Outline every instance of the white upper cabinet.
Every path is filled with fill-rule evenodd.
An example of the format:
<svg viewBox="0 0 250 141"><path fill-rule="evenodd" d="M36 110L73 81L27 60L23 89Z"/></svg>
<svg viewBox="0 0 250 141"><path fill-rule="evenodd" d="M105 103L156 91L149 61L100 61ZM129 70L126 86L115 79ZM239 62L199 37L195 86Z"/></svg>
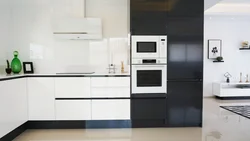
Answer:
<svg viewBox="0 0 250 141"><path fill-rule="evenodd" d="M29 120L55 120L55 95L54 93L55 89L54 82L54 78L28 78L28 102L29 106L28 111L29 109Z"/></svg>
<svg viewBox="0 0 250 141"><path fill-rule="evenodd" d="M61 78L55 78L55 94L56 98L89 98L91 97L90 84L90 78L76 77L63 77Z"/></svg>

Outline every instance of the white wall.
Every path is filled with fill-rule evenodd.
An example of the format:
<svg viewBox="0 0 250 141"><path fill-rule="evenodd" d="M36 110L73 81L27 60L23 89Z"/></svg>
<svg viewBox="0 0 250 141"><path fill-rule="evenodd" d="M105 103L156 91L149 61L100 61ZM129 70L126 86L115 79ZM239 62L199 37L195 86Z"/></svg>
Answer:
<svg viewBox="0 0 250 141"><path fill-rule="evenodd" d="M250 74L250 51L240 51L241 43L243 41L250 41L250 17L240 16L233 17L231 16L205 16L204 35L205 33L204 42L204 96L212 96L212 82L217 81L225 81L224 73L228 72L234 77L230 80L238 82L240 76L240 72L242 72L244 76L244 82L246 74ZM208 48L207 45L208 39L220 39L223 41L222 50L222 55L224 58L225 63L215 63L211 60L207 59L207 52Z"/></svg>
<svg viewBox="0 0 250 141"><path fill-rule="evenodd" d="M83 1L81 0L45 0L41 1L37 0L21 0L23 1L12 0L11 11L12 16L11 19L11 30L10 35L12 40L8 49L7 58L13 59L12 52L17 49L20 53L20 57L21 61L30 61L34 62L35 72L38 73L49 73L64 72L70 68L74 68L78 71L76 68L81 68L81 70L90 71L105 71L109 63L113 62L110 58L112 50L115 50L113 59L119 65L121 60L127 62L128 56L127 54L128 50L127 40L128 32L128 0L86 0L86 9L84 10ZM71 16L75 17L84 16L84 11L87 18L88 17L97 17L103 19L103 40L93 41L78 41L56 40L53 38L52 19L56 16Z"/></svg>
<svg viewBox="0 0 250 141"><path fill-rule="evenodd" d="M0 15L1 19L0 26L0 73L4 72L5 67L6 69L6 64L5 59L6 61L6 50L8 46L9 42L9 30L10 14L10 10L9 1L7 0L0 0Z"/></svg>

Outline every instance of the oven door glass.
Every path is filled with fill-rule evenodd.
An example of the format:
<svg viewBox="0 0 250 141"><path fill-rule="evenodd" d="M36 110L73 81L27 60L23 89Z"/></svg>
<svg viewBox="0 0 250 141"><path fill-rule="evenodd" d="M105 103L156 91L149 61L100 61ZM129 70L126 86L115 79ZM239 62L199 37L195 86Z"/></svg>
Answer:
<svg viewBox="0 0 250 141"><path fill-rule="evenodd" d="M137 70L137 87L161 87L162 85L162 70Z"/></svg>
<svg viewBox="0 0 250 141"><path fill-rule="evenodd" d="M137 53L157 53L157 43L155 42L137 42Z"/></svg>
<svg viewBox="0 0 250 141"><path fill-rule="evenodd" d="M132 94L137 94L156 93L167 93L167 65L132 65Z"/></svg>

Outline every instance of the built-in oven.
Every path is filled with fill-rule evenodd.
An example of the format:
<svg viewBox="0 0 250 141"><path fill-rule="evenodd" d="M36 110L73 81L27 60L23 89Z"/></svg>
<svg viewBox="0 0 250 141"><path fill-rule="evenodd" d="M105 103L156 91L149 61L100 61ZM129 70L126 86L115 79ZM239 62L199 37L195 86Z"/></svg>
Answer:
<svg viewBox="0 0 250 141"><path fill-rule="evenodd" d="M166 60L164 59L151 59L153 60L145 59L133 59L132 70L132 94L143 94L158 93L162 93L166 94L167 92L167 67Z"/></svg>
<svg viewBox="0 0 250 141"><path fill-rule="evenodd" d="M167 58L167 36L132 36L132 58Z"/></svg>

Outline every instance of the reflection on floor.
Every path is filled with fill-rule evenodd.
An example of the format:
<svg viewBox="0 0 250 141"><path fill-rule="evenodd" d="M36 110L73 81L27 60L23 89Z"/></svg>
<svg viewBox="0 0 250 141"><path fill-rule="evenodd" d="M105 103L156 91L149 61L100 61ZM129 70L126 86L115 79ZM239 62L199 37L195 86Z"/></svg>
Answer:
<svg viewBox="0 0 250 141"><path fill-rule="evenodd" d="M224 101L218 100L211 98L204 98L204 105L203 128L169 128L135 129L109 129L87 130L28 130L14 140L17 141L250 141L250 119L248 119L221 108L218 106L233 105L250 105L250 100Z"/></svg>

